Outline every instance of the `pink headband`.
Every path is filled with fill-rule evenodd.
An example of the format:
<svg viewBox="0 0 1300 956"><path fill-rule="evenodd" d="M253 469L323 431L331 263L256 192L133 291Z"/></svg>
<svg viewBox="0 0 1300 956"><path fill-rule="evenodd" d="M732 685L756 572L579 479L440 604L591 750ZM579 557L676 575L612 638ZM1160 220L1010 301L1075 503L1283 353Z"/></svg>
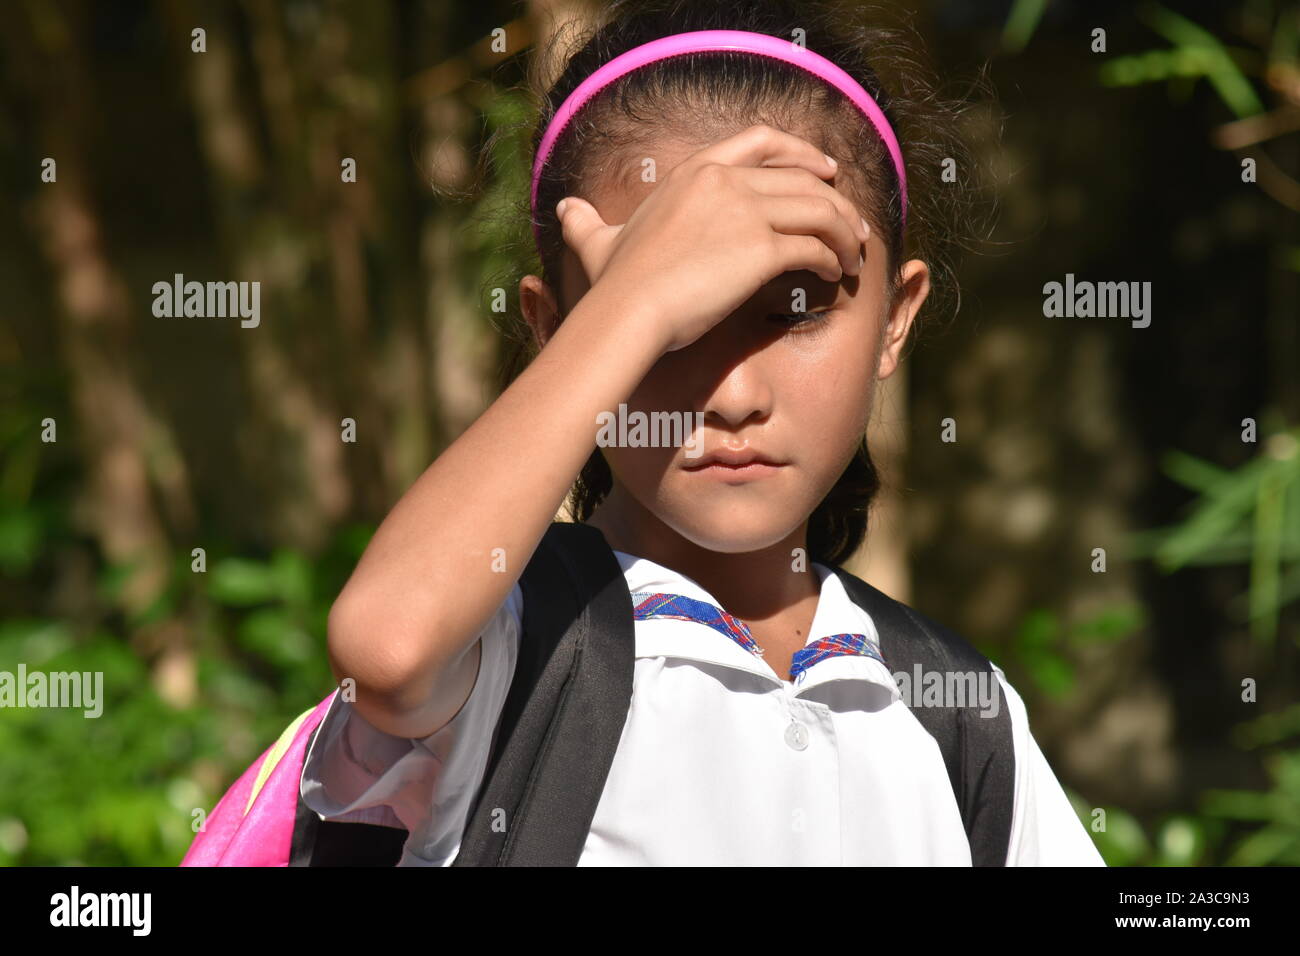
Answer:
<svg viewBox="0 0 1300 956"><path fill-rule="evenodd" d="M530 204L533 212L534 233L540 240L536 218L537 193L541 172L560 134L579 110L601 90L617 79L643 66L672 56L699 51L743 51L771 57L796 65L818 76L846 95L868 118L890 153L899 183L902 221L906 223L907 193L903 159L897 139L881 108L856 80L833 62L796 43L766 34L729 30L705 30L678 34L658 39L629 50L600 67L583 81L563 102L550 122L541 140L533 167Z"/></svg>

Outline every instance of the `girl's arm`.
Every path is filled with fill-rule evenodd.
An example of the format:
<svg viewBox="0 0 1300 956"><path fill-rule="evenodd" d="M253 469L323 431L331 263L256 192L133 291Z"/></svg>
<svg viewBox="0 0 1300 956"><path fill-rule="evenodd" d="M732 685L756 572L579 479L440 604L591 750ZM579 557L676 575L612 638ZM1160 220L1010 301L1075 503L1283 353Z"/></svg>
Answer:
<svg viewBox="0 0 1300 956"><path fill-rule="evenodd" d="M356 680L356 710L376 728L397 737L420 738L436 732L454 717L474 687L480 660L479 635L510 592L595 446L599 413L616 411L666 351L687 347L784 271L808 269L833 282L862 270L861 247L870 230L850 201L823 180L835 176L835 165L810 142L761 124L699 150L674 167L622 225L606 225L593 205L573 197L561 220L565 242L575 250L591 284L531 364L486 412L427 469L385 518L329 613L329 654L336 677ZM494 554L504 553L506 571L493 572Z"/></svg>
<svg viewBox="0 0 1300 956"><path fill-rule="evenodd" d="M653 330L657 325L631 301L611 301L607 290L593 289L576 304L537 357L498 399L425 470L384 519L328 615L330 661L336 677L356 680L356 710L377 729L398 737L421 738L437 731L454 717L474 687L480 658L479 634L514 586L595 445L599 412L617 410L665 349ZM494 549L503 549L505 572L494 572Z"/></svg>

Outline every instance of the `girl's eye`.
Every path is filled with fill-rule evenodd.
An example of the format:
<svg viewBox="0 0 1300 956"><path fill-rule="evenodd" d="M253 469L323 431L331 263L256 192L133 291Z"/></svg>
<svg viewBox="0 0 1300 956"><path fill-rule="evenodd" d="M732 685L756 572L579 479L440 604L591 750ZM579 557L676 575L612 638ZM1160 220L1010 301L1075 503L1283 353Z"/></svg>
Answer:
<svg viewBox="0 0 1300 956"><path fill-rule="evenodd" d="M769 317L780 324L790 327L813 324L824 320L830 310L818 312L782 313L773 313Z"/></svg>

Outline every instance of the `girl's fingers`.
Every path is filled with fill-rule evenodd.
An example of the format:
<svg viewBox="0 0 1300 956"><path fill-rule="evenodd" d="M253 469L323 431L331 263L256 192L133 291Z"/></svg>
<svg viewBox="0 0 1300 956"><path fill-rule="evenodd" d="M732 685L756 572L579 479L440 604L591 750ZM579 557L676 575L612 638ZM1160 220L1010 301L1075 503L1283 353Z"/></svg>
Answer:
<svg viewBox="0 0 1300 956"><path fill-rule="evenodd" d="M826 206L834 210L844 227L824 230L828 242L834 242L844 272L857 275L862 254L859 245L867 240L869 232L865 222L849 201L824 181L834 177L837 168L829 157L807 140L765 124L759 124L711 145L692 155L686 162L694 164L717 163L732 166L760 193L782 188L774 185L763 186L763 182L787 184L783 191L794 193L820 192ZM844 239L844 228L850 232L851 240Z"/></svg>
<svg viewBox="0 0 1300 956"><path fill-rule="evenodd" d="M860 242L866 242L871 234L868 225L850 199L825 182L803 169L786 167L755 169L741 168L735 171L753 191L767 195L785 195L810 194L822 196L834 203Z"/></svg>
<svg viewBox="0 0 1300 956"><path fill-rule="evenodd" d="M592 204L575 196L568 196L563 199L564 207L561 219L563 241L575 252L589 277L598 275L608 257L608 246L613 240L602 233L610 228Z"/></svg>
<svg viewBox="0 0 1300 956"><path fill-rule="evenodd" d="M778 233L775 237L779 268L781 272L812 271L827 282L836 283L843 277L839 261L835 253L819 237L808 235L791 235Z"/></svg>
<svg viewBox="0 0 1300 956"><path fill-rule="evenodd" d="M837 168L823 152L802 138L765 124L758 124L709 146L694 154L688 161L705 163L714 162L735 166L795 166L804 168L823 179L833 178Z"/></svg>
<svg viewBox="0 0 1300 956"><path fill-rule="evenodd" d="M774 232L790 235L798 234L813 236L826 246L844 274L855 275L860 273L861 252L856 234L834 203L821 196L768 196L760 200L764 214Z"/></svg>

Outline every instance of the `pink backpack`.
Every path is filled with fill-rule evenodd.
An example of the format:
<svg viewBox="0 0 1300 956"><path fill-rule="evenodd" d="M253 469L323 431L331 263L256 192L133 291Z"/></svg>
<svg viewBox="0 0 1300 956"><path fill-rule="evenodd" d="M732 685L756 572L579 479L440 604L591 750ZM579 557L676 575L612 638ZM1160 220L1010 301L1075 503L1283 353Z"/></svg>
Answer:
<svg viewBox="0 0 1300 956"><path fill-rule="evenodd" d="M201 831L197 833L180 866L288 866L301 779L309 737L325 716L337 690L295 719L282 734L230 787L207 818Z"/></svg>

